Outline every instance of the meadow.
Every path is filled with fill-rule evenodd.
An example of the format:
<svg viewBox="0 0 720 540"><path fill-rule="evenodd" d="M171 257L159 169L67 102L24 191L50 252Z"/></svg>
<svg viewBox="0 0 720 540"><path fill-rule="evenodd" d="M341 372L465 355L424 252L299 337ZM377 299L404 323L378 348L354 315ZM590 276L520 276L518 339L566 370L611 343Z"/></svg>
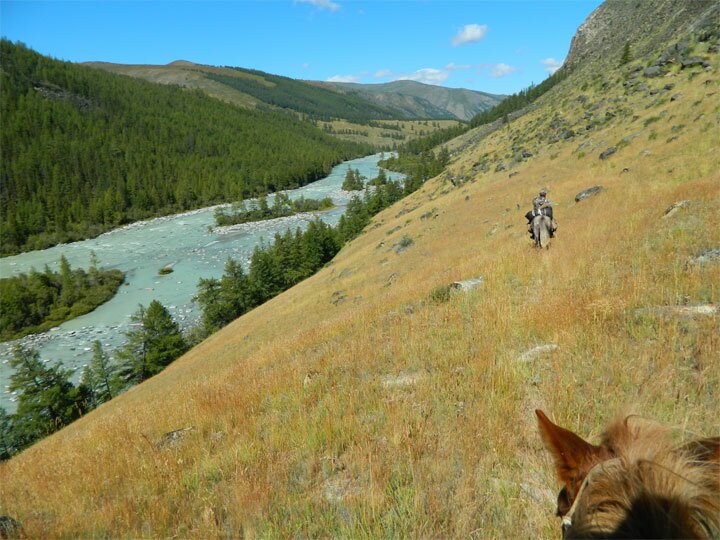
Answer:
<svg viewBox="0 0 720 540"><path fill-rule="evenodd" d="M717 395L720 388L720 262L700 262L696 257L720 246L719 81L715 54L712 69L696 75L677 69L662 79L645 81L649 90L627 89L622 71L566 79L540 100L533 111L481 138L472 132L447 145L453 155L448 170L407 198L377 215L364 234L343 248L326 268L217 332L159 374L0 466L2 511L20 521L29 536L166 537L400 537L547 538L559 535L559 522L553 515L558 484L536 428L534 410L541 407L554 421L594 440L614 415L635 412L675 426L679 440L717 434ZM523 217L540 187L548 187L560 229L546 252L533 249ZM482 276L483 285L467 293L447 289L452 282ZM577 203L576 194L598 184L604 189ZM598 156L613 145L617 151L604 160ZM686 308L711 305L697 314Z"/></svg>

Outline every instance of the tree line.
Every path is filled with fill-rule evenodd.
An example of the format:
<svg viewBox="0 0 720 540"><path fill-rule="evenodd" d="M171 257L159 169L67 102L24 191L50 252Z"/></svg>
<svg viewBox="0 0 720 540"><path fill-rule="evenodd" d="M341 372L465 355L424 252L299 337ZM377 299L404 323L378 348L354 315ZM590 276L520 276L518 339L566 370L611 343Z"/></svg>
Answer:
<svg viewBox="0 0 720 540"><path fill-rule="evenodd" d="M471 128L490 123L500 119L507 119L510 114L519 110L531 104L548 91L568 76L570 71L566 69L560 69L547 78L538 85L532 85L506 98L490 110L479 113L472 118L470 122Z"/></svg>
<svg viewBox="0 0 720 540"><path fill-rule="evenodd" d="M201 279L198 284L198 293L195 299L202 311L200 337L206 337L256 307L312 275L328 263L346 243L361 234L374 215L416 190L428 179L437 174L447 159L446 155L428 151L421 156L421 166L409 168L404 183L389 180L382 169L378 176L368 182L362 195L357 195L352 198L336 226L332 227L319 220L312 221L305 231L288 229L282 234L276 234L271 244L257 246L253 252L247 272L239 261L228 259L223 275L219 278ZM347 169L346 180L351 181L362 180L358 170Z"/></svg>
<svg viewBox="0 0 720 540"><path fill-rule="evenodd" d="M0 254L10 254L94 236L124 223L281 190L295 188L328 175L335 163L372 152L369 146L333 138L293 113L245 110L213 99L198 91L157 84L45 57L20 44L0 39L0 112L3 124L0 137Z"/></svg>
<svg viewBox="0 0 720 540"><path fill-rule="evenodd" d="M313 199L302 196L292 201L286 193L278 192L274 198L272 206L269 205L266 196L259 197L254 205L248 208L244 201L233 204L229 212L225 208L219 207L214 212L214 218L217 226L226 226L290 216L303 212L312 212L332 209L334 204L330 196L322 199Z"/></svg>
<svg viewBox="0 0 720 540"><path fill-rule="evenodd" d="M93 255L89 270L77 269L73 270L65 257L61 255L59 271L51 271L47 264L42 272L33 269L28 273L23 273L13 277L0 279L0 341L14 340L27 334L43 332L66 321L89 312L113 297L124 280L124 275L119 269L100 270L97 265L97 258Z"/></svg>
<svg viewBox="0 0 720 540"><path fill-rule="evenodd" d="M400 114L390 109L377 105L351 93L343 93L289 78L265 73L261 71L238 68L228 68L237 72L238 76L230 76L213 73L205 74L209 79L250 95L262 102L277 107L301 112L316 120L331 120L340 118L359 123L366 123L371 120L403 118Z"/></svg>
<svg viewBox="0 0 720 540"><path fill-rule="evenodd" d="M332 227L319 220L312 221L304 232L299 229L276 235L272 244L258 246L254 251L247 272L239 261L228 259L222 278L200 279L195 299L202 311L200 326L183 335L178 325L164 306L154 299L146 308L141 305L133 315L124 346L111 358L103 349L99 341L94 342L92 360L84 370L78 385L71 383L72 373L59 362L49 365L41 360L36 350L17 347L9 365L15 370L10 378L9 390L17 394L17 412L10 414L0 407L0 460L7 459L44 437L50 435L118 394L158 373L193 345L237 318L310 276L329 262L345 244L362 233L374 215L396 202L422 185L439 166L441 156L428 152L423 155L424 165L413 170L403 183L389 180L383 171L367 183L364 194L353 197L336 227Z"/></svg>
<svg viewBox="0 0 720 540"><path fill-rule="evenodd" d="M36 350L16 347L9 362L14 371L10 378L9 390L17 394L17 411L12 415L0 407L0 460L8 459L33 443L57 431L118 394L158 373L189 349L190 343L165 307L157 301L152 301L146 308L141 305L132 317L130 330L125 333L126 342L113 359L104 351L99 341L94 341L92 360L84 370L77 386L71 380L73 371L64 367L60 361L48 366Z"/></svg>

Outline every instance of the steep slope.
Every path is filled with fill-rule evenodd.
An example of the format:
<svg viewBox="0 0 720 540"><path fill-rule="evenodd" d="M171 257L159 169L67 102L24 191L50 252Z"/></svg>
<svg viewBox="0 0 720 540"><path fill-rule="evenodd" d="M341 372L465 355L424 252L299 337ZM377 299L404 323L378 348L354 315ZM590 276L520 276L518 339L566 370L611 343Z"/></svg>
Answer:
<svg viewBox="0 0 720 540"><path fill-rule="evenodd" d="M339 140L288 113L245 110L211 99L199 92L187 92L47 58L21 45L2 40L0 46L1 109L3 121L0 143L3 158L0 164L0 253L6 254L94 236L119 225L153 216L173 213L260 193L302 185L326 175L334 163L372 151L369 146Z"/></svg>
<svg viewBox="0 0 720 540"><path fill-rule="evenodd" d="M565 61L565 66L570 67L593 61L606 62L618 59L614 54L627 43L636 56L644 56L659 48L681 32L688 31L700 32L717 26L720 13L717 2L710 0L645 0L641 2L632 2L624 0L608 0L598 7L579 28L572 40L570 50Z"/></svg>
<svg viewBox="0 0 720 540"><path fill-rule="evenodd" d="M365 234L344 249L329 267L215 334L159 375L0 466L0 510L20 521L30 536L336 537L556 537L560 529L553 514L556 485L534 424L533 409L539 406L572 430L595 434L618 411L630 409L692 431L692 435L715 434L720 350L720 265L711 250L720 248L719 64L716 42L688 39L693 54L705 58L711 69L673 65L661 79L637 74L636 68L656 61L674 41L622 68L602 70L586 64L540 99L532 111L493 131L480 129L460 144L448 171L399 204L378 215ZM539 252L530 247L522 214L541 186L549 187L561 228L549 251ZM449 282L482 275L484 285L469 293L449 293ZM602 184L594 196L575 203L579 191Z"/></svg>
<svg viewBox="0 0 720 540"><path fill-rule="evenodd" d="M160 83L200 89L211 96L240 106L276 110L289 110L308 115L316 119L329 120L335 118L364 122L381 119L403 119L410 118L394 109L387 108L359 96L345 94L312 84L255 70L230 67L215 67L179 60L164 66L150 65L128 65L99 62L86 63L87 66Z"/></svg>
<svg viewBox="0 0 720 540"><path fill-rule="evenodd" d="M381 84L335 83L317 83L340 89L362 97L386 108L399 111L408 117L415 118L454 118L466 121L478 113L489 109L503 100L505 96L464 89L455 89L429 85L407 80Z"/></svg>
<svg viewBox="0 0 720 540"><path fill-rule="evenodd" d="M238 76L243 76L228 68L200 66L188 61L178 60L166 65L136 65L118 64L106 62L88 62L83 65L90 67L145 80L156 83L198 89L213 97L241 107L254 108L263 103L247 94L235 90L225 85L210 79L206 76L208 72Z"/></svg>

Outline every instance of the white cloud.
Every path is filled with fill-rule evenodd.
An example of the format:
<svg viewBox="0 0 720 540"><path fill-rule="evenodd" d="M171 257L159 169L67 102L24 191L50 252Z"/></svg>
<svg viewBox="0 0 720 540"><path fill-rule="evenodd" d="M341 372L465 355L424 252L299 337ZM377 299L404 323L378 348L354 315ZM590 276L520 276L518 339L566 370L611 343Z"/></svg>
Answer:
<svg viewBox="0 0 720 540"><path fill-rule="evenodd" d="M327 9L333 12L340 10L340 5L330 0L293 0L297 3L307 3L312 5L320 9Z"/></svg>
<svg viewBox="0 0 720 540"><path fill-rule="evenodd" d="M382 69L374 73L374 77L377 78L382 78L391 77L393 74L391 70L387 69Z"/></svg>
<svg viewBox="0 0 720 540"><path fill-rule="evenodd" d="M425 69L420 69L411 74L398 76L393 80L411 80L427 84L439 85L446 81L450 74L448 70L440 70L432 68L423 68Z"/></svg>
<svg viewBox="0 0 720 540"><path fill-rule="evenodd" d="M494 64L491 68L491 76L495 78L500 78L508 75L517 71L515 67L502 63L497 63L499 64Z"/></svg>
<svg viewBox="0 0 720 540"><path fill-rule="evenodd" d="M336 75L327 79L327 82L331 82L354 83L359 82L361 76L353 75Z"/></svg>
<svg viewBox="0 0 720 540"><path fill-rule="evenodd" d="M484 37L488 30L488 25L469 24L464 26L452 39L452 44L455 48L460 45L464 45L470 43L479 42Z"/></svg>
<svg viewBox="0 0 720 540"><path fill-rule="evenodd" d="M555 73L562 65L564 61L559 61L551 57L541 60L540 63L545 66L546 71L551 74Z"/></svg>
<svg viewBox="0 0 720 540"><path fill-rule="evenodd" d="M446 66L445 65L445 69L449 71L464 70L470 69L473 67L470 65L457 65L453 63L451 63Z"/></svg>
<svg viewBox="0 0 720 540"><path fill-rule="evenodd" d="M307 69L311 66L310 65L309 63L305 63L301 64L301 67L305 69Z"/></svg>

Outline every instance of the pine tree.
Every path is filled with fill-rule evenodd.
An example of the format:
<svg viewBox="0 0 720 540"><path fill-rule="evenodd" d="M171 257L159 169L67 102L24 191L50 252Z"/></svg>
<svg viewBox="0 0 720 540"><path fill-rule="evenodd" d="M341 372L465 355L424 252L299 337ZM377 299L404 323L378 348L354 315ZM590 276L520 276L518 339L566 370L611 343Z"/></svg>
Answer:
<svg viewBox="0 0 720 540"><path fill-rule="evenodd" d="M0 407L0 461L6 460L13 456L19 450L17 438L15 431L14 420L13 415L8 414L4 408Z"/></svg>
<svg viewBox="0 0 720 540"><path fill-rule="evenodd" d="M342 190L349 191L355 191L362 190L364 187L363 178L360 174L358 169L353 170L349 166L341 188Z"/></svg>
<svg viewBox="0 0 720 540"><path fill-rule="evenodd" d="M86 367L82 375L82 382L89 390L91 397L93 408L113 398L119 393L118 382L118 376L119 368L109 357L104 351L100 342L96 340L93 344L93 356L89 366Z"/></svg>
<svg viewBox="0 0 720 540"><path fill-rule="evenodd" d="M620 62L620 66L624 65L628 63L632 60L631 55L630 46L630 42L626 41L624 45L623 52L622 51Z"/></svg>
<svg viewBox="0 0 720 540"><path fill-rule="evenodd" d="M128 340L124 347L117 353L120 365L118 374L119 380L126 384L137 384L158 373L187 350L187 346L178 325L164 306L156 300L153 300L146 309L142 304L130 319L136 327L125 333Z"/></svg>
<svg viewBox="0 0 720 540"><path fill-rule="evenodd" d="M83 386L77 388L70 382L71 370L64 369L61 362L47 368L40 359L39 354L36 350L17 347L14 351L14 355L9 362L14 371L10 378L9 390L18 392L18 407L15 416L15 429L20 446L27 446L33 442L54 432L78 418L86 411L89 394Z"/></svg>

